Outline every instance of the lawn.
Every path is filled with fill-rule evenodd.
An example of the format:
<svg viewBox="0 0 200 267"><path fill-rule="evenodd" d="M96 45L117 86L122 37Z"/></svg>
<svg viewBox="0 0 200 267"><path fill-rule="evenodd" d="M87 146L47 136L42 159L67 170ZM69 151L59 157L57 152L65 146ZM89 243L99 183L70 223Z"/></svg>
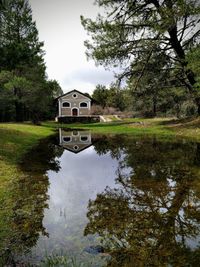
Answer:
<svg viewBox="0 0 200 267"><path fill-rule="evenodd" d="M160 133L171 134L171 130L169 130L163 125L161 125L161 122L164 122L170 120L168 119L124 119L120 121L105 122L95 123L81 123L65 124L53 122L46 122L42 124L43 126L52 128L59 128L76 129L74 128L83 129L89 129L93 132L98 133L102 133L102 134L106 133L123 134L132 134L153 133L153 134Z"/></svg>
<svg viewBox="0 0 200 267"><path fill-rule="evenodd" d="M12 196L13 192L12 187L13 183L23 176L23 173L18 169L17 165L20 161L22 157L28 150L39 142L39 140L53 134L53 129L37 126L22 124L0 124L0 205L0 244L1 249L1 240L4 240L4 242L10 242L5 238L11 235L10 231L11 227L10 227L12 219L12 213L14 210L12 200Z"/></svg>
<svg viewBox="0 0 200 267"><path fill-rule="evenodd" d="M178 120L170 118L160 118L148 119L134 118L132 119L125 119L121 121L117 121L97 123L90 123L82 124L78 123L70 124L62 124L51 121L42 123L42 126L37 126L30 124L4 123L0 123L0 165L2 161L7 164L16 165L24 154L32 147L37 144L39 140L48 136L54 133L56 129L60 128L73 129L88 129L95 133L104 134L115 134L144 135L155 135L158 137L166 138L175 137L183 137L193 139L200 142L200 118Z"/></svg>
<svg viewBox="0 0 200 267"><path fill-rule="evenodd" d="M18 162L23 154L25 154L32 146L36 145L39 140L53 134L53 129L41 126L36 126L27 124L3 123L4 124L0 124L0 160L5 160L11 164L14 164Z"/></svg>
<svg viewBox="0 0 200 267"><path fill-rule="evenodd" d="M84 129L88 129L95 133L104 134L117 134L148 135L155 135L161 138L166 138L181 137L193 139L200 142L200 118L194 118L178 120L174 118L155 118L151 119L137 118L131 119L125 119L121 121L118 121L83 124L77 123L69 124L65 124L53 122L44 122L42 125L49 128L59 128L74 129L76 128L84 130Z"/></svg>
<svg viewBox="0 0 200 267"><path fill-rule="evenodd" d="M40 126L29 125L23 124L15 124L9 123L11 124L0 124L0 191L5 182L10 180L10 178L15 176L16 172L17 164L25 153L32 147L37 144L39 140L53 134L53 129Z"/></svg>
<svg viewBox="0 0 200 267"><path fill-rule="evenodd" d="M39 140L53 134L53 129L41 126L37 126L25 124L1 123L0 126L0 201L3 199L9 186L9 184L16 176L19 172L17 169L17 163L19 163L22 157L28 150L39 142Z"/></svg>

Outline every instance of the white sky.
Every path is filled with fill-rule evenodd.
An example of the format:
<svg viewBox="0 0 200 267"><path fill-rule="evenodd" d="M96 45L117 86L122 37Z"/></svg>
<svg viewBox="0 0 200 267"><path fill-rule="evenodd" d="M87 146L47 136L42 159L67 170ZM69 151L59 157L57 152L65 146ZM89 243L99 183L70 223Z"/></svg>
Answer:
<svg viewBox="0 0 200 267"><path fill-rule="evenodd" d="M93 5L94 0L29 0L33 13L33 18L36 22L39 34L40 41L44 41L44 50L46 51L45 60L47 68L47 72L49 79L56 79L61 86L64 92L75 89L85 92L91 93L97 84L109 85L113 79L113 72L105 71L103 67L99 67L97 68L92 60L88 61L85 54L86 49L83 43L88 37L80 22L80 15L94 19L99 11L98 7Z"/></svg>

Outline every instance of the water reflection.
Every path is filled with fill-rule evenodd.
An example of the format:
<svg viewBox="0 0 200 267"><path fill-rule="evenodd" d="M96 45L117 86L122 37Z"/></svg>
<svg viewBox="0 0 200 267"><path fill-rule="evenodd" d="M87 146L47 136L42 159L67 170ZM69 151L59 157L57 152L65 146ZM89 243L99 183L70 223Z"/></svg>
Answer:
<svg viewBox="0 0 200 267"><path fill-rule="evenodd" d="M198 266L200 258L199 238L200 230L200 205L199 160L199 144L191 143L162 143L155 140L130 140L122 138L119 143L122 150L116 150L115 143L116 139L108 140L106 148L96 147L97 153L101 154L109 151L113 157L120 158L120 154L125 155L119 161L118 171L116 177L116 182L118 186L113 188L108 187L100 194L98 194L95 200L90 200L88 208L88 215L89 222L85 229L85 235L97 233L103 238L104 245L112 256L109 266ZM127 174L127 167L129 170Z"/></svg>
<svg viewBox="0 0 200 267"><path fill-rule="evenodd" d="M76 130L72 131L67 131L63 129L59 129L59 140L60 146L61 146L65 149L74 153L78 153L88 148L92 145L91 132L89 131L80 131Z"/></svg>
<svg viewBox="0 0 200 267"><path fill-rule="evenodd" d="M93 135L88 131L83 132L59 130L57 135L42 141L24 157L18 167L19 171L11 187L9 199L6 205L8 211L7 226L0 224L0 232L6 233L0 236L0 251L6 255L4 262L12 266L18 262L37 264L47 254L63 251L66 255L74 255L87 266L132 266L198 266L200 258L199 238L200 224L200 147L198 143L183 140L166 142L162 142L154 138L136 138L128 136L101 136ZM106 253L92 255L88 252L93 251L96 245L101 245ZM105 255L109 256L105 265Z"/></svg>
<svg viewBox="0 0 200 267"><path fill-rule="evenodd" d="M60 168L59 163L56 158L60 156L63 152L63 149L55 145L55 138L51 137L42 141L28 152L22 160L18 167L18 172L16 172L15 177L10 177L11 181L9 193L5 201L1 200L0 218L4 217L5 221L4 224L0 224L0 266L4 266L4 264L10 264L10 266L15 266L17 261L18 256L22 253L27 254L37 243L40 236L44 236L48 237L48 233L45 228L43 223L44 215L44 210L48 208L48 202L49 198L48 193L49 181L46 171L51 170L58 172Z"/></svg>
<svg viewBox="0 0 200 267"><path fill-rule="evenodd" d="M104 189L105 185L114 186L114 177L118 162L114 159L111 159L109 153L99 157L94 148L94 146L89 146L80 153L72 153L71 150L65 149L59 160L61 168L59 172L49 171L48 174L50 185L48 193L50 197L48 204L50 208L45 210L44 224L49 234L48 238L41 237L38 241L37 246L32 250L32 254L39 255L45 255L47 250L50 255L52 251L59 254L61 249L64 250L67 255L74 255L79 261L84 262L85 266L102 266L102 260L100 259L100 255L93 255L86 252L87 248L96 246L99 242L95 235L83 236L84 229L88 221L86 215L88 202L90 198L95 199L96 195ZM90 133L86 132L82 132L76 136L78 136L78 143L80 137ZM64 137L74 134L74 132L65 132ZM99 137L94 136L91 141L95 143Z"/></svg>

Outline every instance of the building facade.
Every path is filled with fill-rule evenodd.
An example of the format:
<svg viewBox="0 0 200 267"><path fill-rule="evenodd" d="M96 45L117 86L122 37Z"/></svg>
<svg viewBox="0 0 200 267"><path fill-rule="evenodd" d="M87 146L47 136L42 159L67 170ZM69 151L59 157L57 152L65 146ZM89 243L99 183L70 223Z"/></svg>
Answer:
<svg viewBox="0 0 200 267"><path fill-rule="evenodd" d="M77 90L73 90L63 95L58 98L58 118L63 117L86 117L91 115L91 98L85 95Z"/></svg>

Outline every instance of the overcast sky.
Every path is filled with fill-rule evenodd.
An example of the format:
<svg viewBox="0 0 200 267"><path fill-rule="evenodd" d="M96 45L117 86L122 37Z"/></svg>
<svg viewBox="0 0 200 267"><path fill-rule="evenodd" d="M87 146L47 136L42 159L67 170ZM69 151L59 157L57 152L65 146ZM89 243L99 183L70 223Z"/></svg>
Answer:
<svg viewBox="0 0 200 267"><path fill-rule="evenodd" d="M64 92L75 89L85 92L91 93L97 84L109 85L113 79L113 72L105 71L103 67L96 67L93 61L87 61L85 53L86 48L84 46L83 42L87 39L87 35L80 22L80 15L84 15L86 17L95 18L99 11L98 7L93 5L94 0L29 0L33 13L33 18L36 22L39 33L39 37L41 41L44 41L44 48L46 52L45 59L49 79L56 79L61 86Z"/></svg>

